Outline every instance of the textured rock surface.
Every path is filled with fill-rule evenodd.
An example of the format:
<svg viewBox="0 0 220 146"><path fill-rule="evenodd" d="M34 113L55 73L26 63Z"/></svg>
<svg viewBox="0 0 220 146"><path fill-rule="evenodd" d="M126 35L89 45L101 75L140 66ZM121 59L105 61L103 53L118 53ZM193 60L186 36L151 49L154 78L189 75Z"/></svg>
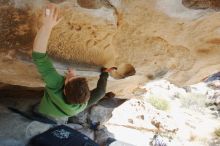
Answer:
<svg viewBox="0 0 220 146"><path fill-rule="evenodd" d="M172 0L168 1L156 0L143 0L135 1L129 0L123 1L119 0L115 1L101 1L68 0L64 1L54 1L58 4L62 11L63 20L55 27L50 38L48 52L52 57L71 61L81 63L100 66L115 66L119 67L125 64L129 64L135 67L136 75L120 81L113 81L109 83L109 90L115 90L115 92L122 96L135 89L138 84L148 81L148 78L152 79L156 78L165 77L174 83L181 85L194 83L198 82L208 75L218 71L220 69L219 52L219 35L220 21L218 21L219 14L213 10L190 10L183 6L181 0ZM22 61L30 62L30 58L33 40L37 30L40 26L42 13L41 8L45 5L46 1L42 0L38 1L25 1L27 0L16 1L2 0L0 8L0 41L0 50L2 55L0 64L3 69L0 73L0 82L29 86L43 86L42 82L33 66ZM129 67L111 75L116 78L123 78L123 76L129 74Z"/></svg>

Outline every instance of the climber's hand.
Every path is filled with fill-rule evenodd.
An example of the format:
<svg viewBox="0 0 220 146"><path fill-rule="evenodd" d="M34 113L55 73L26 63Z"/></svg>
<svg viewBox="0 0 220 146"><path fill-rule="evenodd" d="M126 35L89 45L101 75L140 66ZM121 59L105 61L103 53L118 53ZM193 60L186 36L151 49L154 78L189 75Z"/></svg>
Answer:
<svg viewBox="0 0 220 146"><path fill-rule="evenodd" d="M117 70L117 67L112 67L108 68L102 67L101 70L101 72L106 72L111 73L113 71Z"/></svg>
<svg viewBox="0 0 220 146"><path fill-rule="evenodd" d="M62 18L59 17L60 10L59 9L55 4L48 4L46 8L47 9L44 9L43 24L43 25L49 27L47 28L52 28L60 22Z"/></svg>

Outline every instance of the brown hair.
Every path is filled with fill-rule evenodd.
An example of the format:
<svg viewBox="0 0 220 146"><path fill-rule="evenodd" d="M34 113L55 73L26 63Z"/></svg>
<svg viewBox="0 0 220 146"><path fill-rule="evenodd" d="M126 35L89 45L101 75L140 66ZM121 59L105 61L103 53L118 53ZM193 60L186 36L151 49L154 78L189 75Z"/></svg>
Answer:
<svg viewBox="0 0 220 146"><path fill-rule="evenodd" d="M86 78L78 77L80 78L76 78L70 81L66 84L64 88L66 97L66 99L65 99L67 103L72 104L81 104L87 102L90 97L90 93L87 81L86 82Z"/></svg>

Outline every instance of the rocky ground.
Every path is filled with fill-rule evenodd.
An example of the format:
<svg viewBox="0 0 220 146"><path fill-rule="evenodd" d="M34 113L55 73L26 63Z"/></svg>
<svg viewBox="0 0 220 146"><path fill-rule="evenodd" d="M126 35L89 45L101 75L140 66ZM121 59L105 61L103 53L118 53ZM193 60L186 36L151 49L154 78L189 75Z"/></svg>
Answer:
<svg viewBox="0 0 220 146"><path fill-rule="evenodd" d="M220 82L217 77L206 79L206 82L180 88L163 79L159 80L155 80L137 88L133 93L133 98L128 100L117 99L117 94L115 98L106 98L90 109L70 119L71 123L67 125L82 132L101 145L122 146L145 146L149 145L156 146L219 146L220 144L219 132L220 126L219 122L220 120L220 105ZM28 112L31 106L40 100L39 96L42 96L42 88L33 90L34 89L14 86L3 86L1 92L0 130L0 146L23 146L28 143L29 139L35 135L43 132L51 127L51 125L29 120L8 110L5 106L11 106L16 107L24 111Z"/></svg>

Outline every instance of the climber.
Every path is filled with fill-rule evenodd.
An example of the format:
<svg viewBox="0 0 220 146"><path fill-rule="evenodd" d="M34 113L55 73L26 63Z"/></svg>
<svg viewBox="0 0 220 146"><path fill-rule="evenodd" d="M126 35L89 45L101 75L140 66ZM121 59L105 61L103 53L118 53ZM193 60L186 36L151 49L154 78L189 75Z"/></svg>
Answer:
<svg viewBox="0 0 220 146"><path fill-rule="evenodd" d="M114 68L102 68L100 77L97 84L97 87L91 91L89 89L88 84L85 78L76 76L73 69L69 69L65 76L61 76L55 69L52 64L47 54L47 46L49 37L54 26L58 24L61 20L58 15L59 15L59 9L54 5L48 5L46 9L45 8L45 13L43 17L43 23L36 36L33 47L32 57L34 62L46 85L44 95L37 110L38 114L53 120L59 123L66 123L69 117L73 116L84 110L94 104L98 102L105 94L106 89L107 79L109 75L108 73L114 70Z"/></svg>

